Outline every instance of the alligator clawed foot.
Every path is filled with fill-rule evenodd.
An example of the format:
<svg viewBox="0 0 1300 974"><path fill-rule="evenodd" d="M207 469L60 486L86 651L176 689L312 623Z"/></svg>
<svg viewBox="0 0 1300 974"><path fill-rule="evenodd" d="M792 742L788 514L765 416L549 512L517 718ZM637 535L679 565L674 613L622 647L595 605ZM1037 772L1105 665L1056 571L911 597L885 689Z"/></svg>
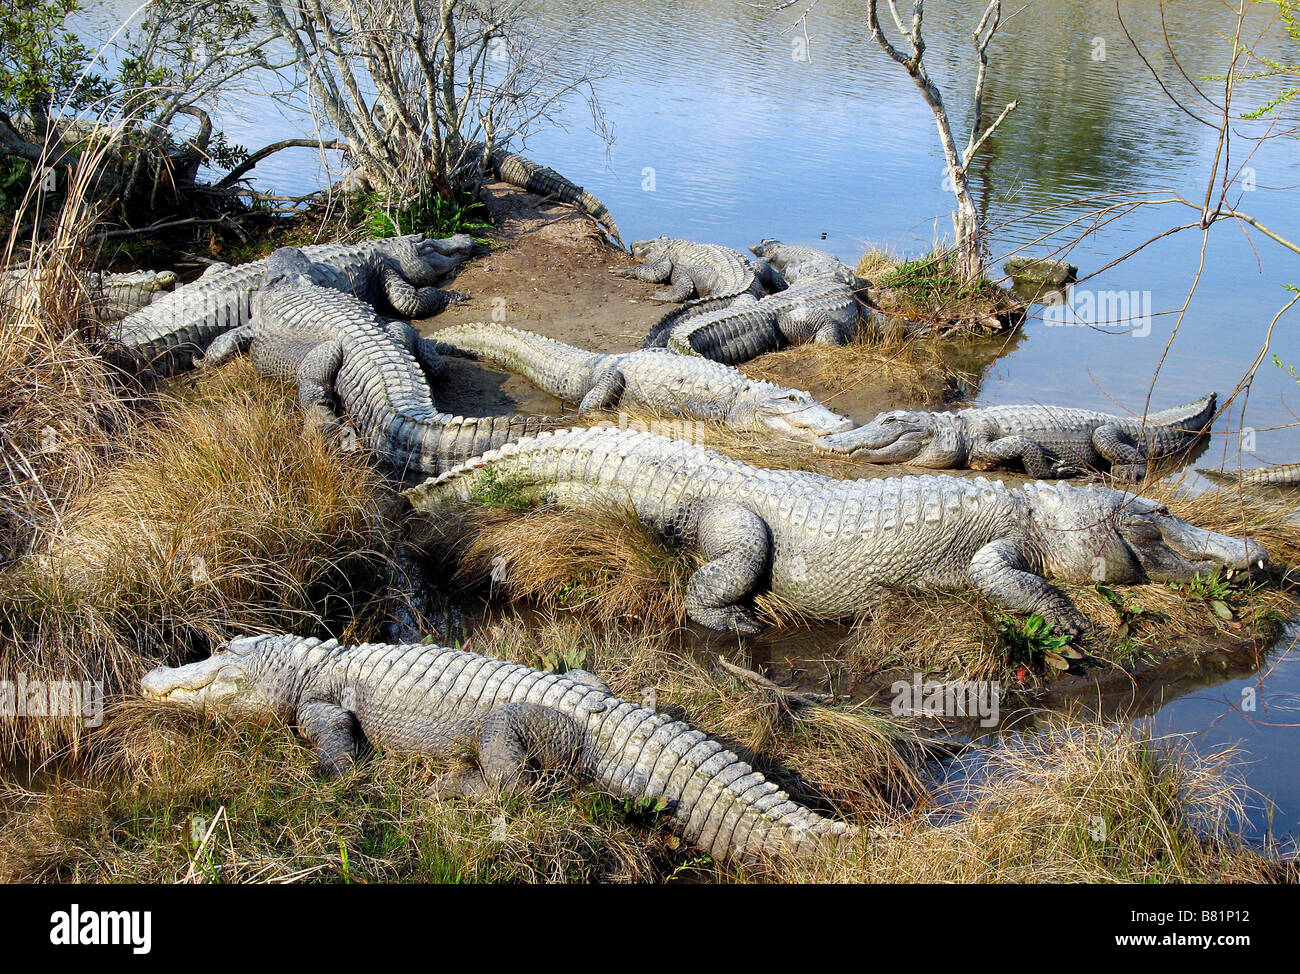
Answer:
<svg viewBox="0 0 1300 974"><path fill-rule="evenodd" d="M432 783L426 791L426 798L437 801L459 798L481 798L489 796L493 790L476 766L448 773Z"/></svg>
<svg viewBox="0 0 1300 974"><path fill-rule="evenodd" d="M1110 469L1111 476L1118 481L1128 483L1139 483L1145 479L1148 470L1146 463L1118 463L1112 465Z"/></svg>
<svg viewBox="0 0 1300 974"><path fill-rule="evenodd" d="M728 606L721 608L696 608L689 613L695 621L711 629L728 632L733 632L739 635L755 635L763 631L765 628L753 611L737 606Z"/></svg>
<svg viewBox="0 0 1300 974"><path fill-rule="evenodd" d="M1055 627L1059 633L1071 635L1076 639L1080 639L1088 635L1092 628L1091 623L1081 615L1075 615L1058 620Z"/></svg>

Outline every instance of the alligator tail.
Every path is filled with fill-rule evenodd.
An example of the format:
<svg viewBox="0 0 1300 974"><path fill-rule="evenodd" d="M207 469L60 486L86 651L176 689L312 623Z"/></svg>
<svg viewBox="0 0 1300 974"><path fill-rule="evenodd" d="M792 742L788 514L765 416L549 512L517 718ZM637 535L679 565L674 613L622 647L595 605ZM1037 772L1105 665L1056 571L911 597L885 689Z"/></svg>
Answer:
<svg viewBox="0 0 1300 974"><path fill-rule="evenodd" d="M650 329L641 347L667 347L670 335L677 326L690 319L709 312L728 308L736 300L734 296L695 299L688 301L664 314Z"/></svg>
<svg viewBox="0 0 1300 974"><path fill-rule="evenodd" d="M544 197L552 197L565 204L575 207L604 228L620 247L625 249L617 226L601 201L554 170L519 155L498 150L492 153L490 163L494 175L503 181Z"/></svg>
<svg viewBox="0 0 1300 974"><path fill-rule="evenodd" d="M1147 415L1147 423L1172 428L1190 434L1198 434L1204 431L1211 422L1217 411L1217 393L1212 393L1196 401Z"/></svg>
<svg viewBox="0 0 1300 974"><path fill-rule="evenodd" d="M616 698L607 698L609 711L589 718L589 728L596 724L614 731L593 734L602 743L595 777L604 788L629 798L664 798L686 841L717 859L762 860L823 855L857 833L853 826L818 814L796 802L763 775L716 740L682 722Z"/></svg>
<svg viewBox="0 0 1300 974"><path fill-rule="evenodd" d="M440 474L511 442L558 427L558 421L545 417L514 415L479 417L450 416L439 414L433 420L405 423L400 434L377 447L398 469L411 473Z"/></svg>
<svg viewBox="0 0 1300 974"><path fill-rule="evenodd" d="M574 204L605 230L621 249L626 249L618 228L605 205L598 198L583 190Z"/></svg>

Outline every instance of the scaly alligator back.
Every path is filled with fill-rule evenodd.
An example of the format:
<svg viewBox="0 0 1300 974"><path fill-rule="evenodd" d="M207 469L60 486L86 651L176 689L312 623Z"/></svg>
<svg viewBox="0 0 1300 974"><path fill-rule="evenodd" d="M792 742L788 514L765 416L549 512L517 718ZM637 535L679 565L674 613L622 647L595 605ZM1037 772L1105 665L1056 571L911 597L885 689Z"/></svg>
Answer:
<svg viewBox="0 0 1300 974"><path fill-rule="evenodd" d="M290 379L301 360L304 342L337 341L343 356L332 381L334 394L370 448L399 471L438 472L519 437L535 434L553 424L548 419L518 416L474 417L453 416L438 410L420 364L410 350L397 343L373 309L349 293L302 280L276 283L261 290L256 300L259 336L253 339L255 351L259 341L266 341L268 360L279 354L284 363L269 361L258 365L266 373Z"/></svg>

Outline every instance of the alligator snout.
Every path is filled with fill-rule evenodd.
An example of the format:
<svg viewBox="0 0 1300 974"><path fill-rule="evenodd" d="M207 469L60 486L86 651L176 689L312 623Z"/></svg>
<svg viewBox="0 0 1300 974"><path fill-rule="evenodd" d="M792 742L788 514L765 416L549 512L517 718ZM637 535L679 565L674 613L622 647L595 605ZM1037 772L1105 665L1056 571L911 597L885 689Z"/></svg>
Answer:
<svg viewBox="0 0 1300 974"><path fill-rule="evenodd" d="M926 438L925 432L896 425L887 426L876 423L868 423L842 432L838 432L821 438L818 445L836 452L857 454L862 459L885 461L909 459L922 447Z"/></svg>

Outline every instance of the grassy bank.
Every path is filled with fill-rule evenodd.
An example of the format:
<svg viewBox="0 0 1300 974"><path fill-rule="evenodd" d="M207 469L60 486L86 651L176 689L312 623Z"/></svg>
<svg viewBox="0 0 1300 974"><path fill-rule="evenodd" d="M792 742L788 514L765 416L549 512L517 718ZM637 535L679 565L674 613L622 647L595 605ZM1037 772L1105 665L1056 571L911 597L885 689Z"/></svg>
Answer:
<svg viewBox="0 0 1300 974"><path fill-rule="evenodd" d="M680 842L664 809L549 780L514 798L436 800L430 788L453 764L374 755L343 780L325 782L313 775L311 752L282 725L237 723L137 702L119 709L82 761L83 772L32 792L10 784L3 799L11 811L0 834L0 880L369 882L374 881L851 881L1263 882L1293 879L1284 868L1231 838L1244 801L1227 754L1198 757L1171 742L1154 742L1120 727L1059 722L1041 736L990 751L979 774L927 788L920 773L925 751L904 725L857 708L795 705L759 684L667 654L654 633L601 636L574 620L527 625L515 619L476 636L476 650L537 665L566 660L594 668L622 695L638 699L654 692L656 706L723 738L802 801L860 825L861 838L831 858L742 866L708 860Z"/></svg>
<svg viewBox="0 0 1300 974"><path fill-rule="evenodd" d="M0 572L0 678L100 680L109 694L130 687L150 665L200 655L229 632L263 628L366 636L384 585L389 531L381 506L379 477L359 453L345 454L305 429L288 391L257 379L248 363L237 363L176 396L163 395L118 435L102 469L64 506L59 525L34 552ZM23 742L45 751L79 734L77 720L7 720L0 726L6 746Z"/></svg>
<svg viewBox="0 0 1300 974"><path fill-rule="evenodd" d="M238 723L131 700L135 679L154 663L199 657L232 632L287 630L355 641L373 637L391 608L388 578L398 532L391 487L364 456L305 430L291 390L260 379L245 360L147 395L105 370L93 352L97 324L75 287L90 258L72 231L45 259L65 264L64 286L30 294L0 316L0 379L0 431L18 445L0 476L0 679L99 679L115 700L105 727L89 732L76 718L0 720L0 750L41 760L34 787L10 766L0 772L0 881L644 881L695 880L1267 881L1294 877L1231 838L1243 797L1224 756L1199 757L1111 726L1061 724L1042 737L991 753L988 774L941 789L928 782L926 760L947 747L919 738L917 727L859 705L803 699L680 647L684 585L699 561L619 510L587 514L531 506L510 484L492 484L464 521L442 526L458 539L445 570L530 610L482 625L471 649L545 669L592 668L622 697L645 702L719 737L803 803L862 826L861 841L834 859L741 868L704 859L675 837L664 808L549 782L516 798L436 800L430 785L454 763L375 755L338 782L317 779L310 750L280 723ZM848 636L841 662L866 675L896 667L951 676L1041 680L1049 674L1047 648L973 595L898 598ZM1082 647L1101 664L1122 669L1150 654L1229 640L1263 643L1280 613L1294 609L1290 573L1264 587L1224 578L1178 589L1070 590L1099 629ZM1169 501L1178 515L1227 533L1254 533L1285 566L1300 560L1300 533L1272 508L1224 492ZM930 382L932 346L860 345L818 364L816 346L789 351L852 381ZM756 464L812 467L822 462L768 439L702 427L703 441ZM777 627L798 625L788 606L764 596L758 608Z"/></svg>
<svg viewBox="0 0 1300 974"><path fill-rule="evenodd" d="M1018 326L1024 319L1024 304L1011 293L989 280L965 281L954 268L952 256L940 246L916 259L901 259L891 253L875 248L867 250L859 260L855 274L873 283L867 294L871 306L917 330L951 333L987 334Z"/></svg>

